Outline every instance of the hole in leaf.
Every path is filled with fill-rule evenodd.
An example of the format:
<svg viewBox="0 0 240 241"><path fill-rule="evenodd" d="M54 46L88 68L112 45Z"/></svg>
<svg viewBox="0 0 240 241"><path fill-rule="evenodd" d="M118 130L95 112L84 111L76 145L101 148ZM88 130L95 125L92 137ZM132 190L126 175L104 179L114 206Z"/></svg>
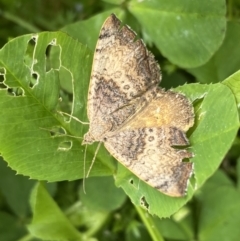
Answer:
<svg viewBox="0 0 240 241"><path fill-rule="evenodd" d="M31 79L29 85L32 89L38 82L38 79L39 75L35 72L34 71L31 75Z"/></svg>
<svg viewBox="0 0 240 241"><path fill-rule="evenodd" d="M187 162L185 163L190 162L188 158L184 158L183 160L182 158L182 162Z"/></svg>
<svg viewBox="0 0 240 241"><path fill-rule="evenodd" d="M8 94L12 96L23 96L24 95L24 91L21 87L17 88L19 87L16 87L12 88L8 88Z"/></svg>
<svg viewBox="0 0 240 241"><path fill-rule="evenodd" d="M32 38L32 39L36 44L38 36L39 35L33 35Z"/></svg>
<svg viewBox="0 0 240 241"><path fill-rule="evenodd" d="M52 137L56 137L65 135L66 133L66 131L63 127L59 126L54 126L50 129L49 130L50 134Z"/></svg>
<svg viewBox="0 0 240 241"><path fill-rule="evenodd" d="M1 75L0 78L0 89L7 89L8 87L2 82L1 81Z"/></svg>
<svg viewBox="0 0 240 241"><path fill-rule="evenodd" d="M129 182L133 187L134 188L137 190L139 190L140 180L139 178L138 181L138 182L133 179L130 179Z"/></svg>
<svg viewBox="0 0 240 241"><path fill-rule="evenodd" d="M1 68L0 66L0 89L7 89L7 87L4 83L5 79L5 68Z"/></svg>
<svg viewBox="0 0 240 241"><path fill-rule="evenodd" d="M0 84L3 84L4 80L4 75L1 75L0 73Z"/></svg>
<svg viewBox="0 0 240 241"><path fill-rule="evenodd" d="M60 69L60 47L58 46L54 46L56 45L49 44L46 50L46 72L50 71L52 69Z"/></svg>
<svg viewBox="0 0 240 241"><path fill-rule="evenodd" d="M64 141L60 143L58 147L58 150L63 151L69 151L72 147L72 141Z"/></svg>
<svg viewBox="0 0 240 241"><path fill-rule="evenodd" d="M26 51L24 57L24 64L30 69L32 68L33 60L33 55L36 43L34 40L34 38L32 38L32 39L28 41L28 43Z"/></svg>
<svg viewBox="0 0 240 241"><path fill-rule="evenodd" d="M149 205L144 196L142 197L141 197L140 201L140 205L146 208L147 210L149 207Z"/></svg>

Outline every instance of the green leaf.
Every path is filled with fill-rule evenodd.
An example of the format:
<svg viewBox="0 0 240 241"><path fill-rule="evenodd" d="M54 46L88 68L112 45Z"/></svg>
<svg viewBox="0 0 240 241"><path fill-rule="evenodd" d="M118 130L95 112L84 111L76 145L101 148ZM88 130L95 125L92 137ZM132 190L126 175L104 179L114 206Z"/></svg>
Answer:
<svg viewBox="0 0 240 241"><path fill-rule="evenodd" d="M93 178L86 179L85 184L86 195L84 192L82 187L80 194L81 200L85 206L92 210L100 211L109 212L121 207L125 200L126 200L126 196L122 189L116 188L114 181L112 177L91 177Z"/></svg>
<svg viewBox="0 0 240 241"><path fill-rule="evenodd" d="M30 35L23 36L12 40L1 49L0 54L0 72L4 79L3 86L0 87L0 107L1 111L0 122L0 149L2 155L12 169L16 170L18 174L23 174L35 179L52 181L65 180L72 180L82 178L84 173L84 147L81 146L81 140L87 128L87 125L83 125L76 121L69 121L69 117L60 114L58 111L68 109L68 113L83 121L87 121L86 112L86 102L92 57L92 53L84 46L77 41L60 32L50 33L45 32L34 36ZM58 69L64 69L70 73L73 93L73 102L69 102L70 96L67 96L68 102L64 104L59 97L61 97L59 77ZM91 172L91 175L108 175L112 173L114 166L111 162L107 161L105 166L97 160ZM56 62L52 63L45 55L46 51L51 51L51 48L57 48L59 54ZM95 151L95 145L88 148L86 167L88 169ZM98 160L102 158L105 150L99 152L99 156ZM81 138L80 139L65 135L65 133Z"/></svg>
<svg viewBox="0 0 240 241"><path fill-rule="evenodd" d="M116 177L116 184L122 187L135 205L141 206L148 210L151 214L154 214L160 217L168 217L178 210L181 207L192 197L194 189L201 187L208 178L216 171L222 160L231 146L235 138L239 125L237 108L234 96L229 88L222 84L208 85L192 84L179 87L177 90L186 94L186 95L192 102L196 102L195 114L196 112L195 123L190 137L191 149L195 156L191 160L194 164L194 178L188 188L187 196L180 198L172 198L161 193L136 177L128 170L120 164L118 166L118 171ZM161 203L161 208L159 208L159 203Z"/></svg>
<svg viewBox="0 0 240 241"><path fill-rule="evenodd" d="M192 100L197 100L200 96L204 97L195 110L196 115L195 120L196 128L193 132L190 138L190 142L193 146L193 151L195 155L193 159L195 170L196 187L202 186L206 179L210 177L216 170L232 144L236 136L239 127L238 112L235 98L230 88L222 84L206 85L194 84L192 85L187 85L185 94ZM180 86L179 90L183 88Z"/></svg>
<svg viewBox="0 0 240 241"><path fill-rule="evenodd" d="M212 57L206 64L197 68L189 69L187 71L194 75L200 83L216 83L222 81L230 75L232 74L240 68L240 42L235 40L240 39L240 26L238 22L228 22L227 27L226 35L224 39L223 43L216 53Z"/></svg>
<svg viewBox="0 0 240 241"><path fill-rule="evenodd" d="M234 95L235 96L238 107L240 106L240 70L238 71L237 72L230 76L222 82L224 84L230 88Z"/></svg>
<svg viewBox="0 0 240 241"><path fill-rule="evenodd" d="M30 208L29 210L29 205L28 201L30 196L30 193L36 181L30 180L24 176L18 175L8 167L7 166L5 162L0 159L0 187L1 191L6 199L13 212L19 217L22 218L26 218L29 214Z"/></svg>
<svg viewBox="0 0 240 241"><path fill-rule="evenodd" d="M94 16L86 20L77 22L66 26L64 28L60 29L65 32L74 38L79 40L80 42L86 44L93 52L95 49L96 43L98 39L99 32L102 25L106 19L111 13L115 13L119 18L123 18L125 14L124 11L119 8L112 8L112 9L101 13Z"/></svg>
<svg viewBox="0 0 240 241"><path fill-rule="evenodd" d="M226 12L225 0L211 0L193 1L185 0L181 1L175 0L168 1L162 0L143 1L133 0L129 2L129 10L138 20L142 26L145 35L149 36L164 56L177 65L187 68L196 67L205 63L209 60L221 45L225 34L226 24L226 20L225 16Z"/></svg>
<svg viewBox="0 0 240 241"><path fill-rule="evenodd" d="M214 241L219 239L219 237L227 238L229 240L238 240L240 233L239 225L240 221L240 193L236 189L233 184L228 184L224 181L220 181L225 174L216 173L204 186L201 190L197 196L198 199L201 203L201 208L199 211L198 232L198 236L199 240ZM226 175L223 179L227 179Z"/></svg>
<svg viewBox="0 0 240 241"><path fill-rule="evenodd" d="M31 205L33 213L33 218L31 224L27 226L31 234L35 237L42 238L40 239L47 240L83 240L82 236L69 221L43 186L39 182L34 189L31 195Z"/></svg>

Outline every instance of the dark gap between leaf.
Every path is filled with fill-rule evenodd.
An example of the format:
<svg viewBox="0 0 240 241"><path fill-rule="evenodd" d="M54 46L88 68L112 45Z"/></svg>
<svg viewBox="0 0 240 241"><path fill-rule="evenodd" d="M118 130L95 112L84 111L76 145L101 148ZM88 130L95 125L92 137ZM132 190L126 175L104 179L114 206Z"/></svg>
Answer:
<svg viewBox="0 0 240 241"><path fill-rule="evenodd" d="M77 228L80 232L84 233L87 232L89 228L88 229L87 225L82 224Z"/></svg>
<svg viewBox="0 0 240 241"><path fill-rule="evenodd" d="M191 146L191 144L183 146L174 146L176 145L172 146L171 147L177 150L183 150L187 148L189 146Z"/></svg>
<svg viewBox="0 0 240 241"><path fill-rule="evenodd" d="M236 185L238 181L238 176L237 178L236 170L238 163L238 157L233 158L234 156L234 155L238 156L233 153L238 151L234 150L235 148L239 149L239 148L238 144L235 144L236 146L234 149L234 145L232 147L226 155L222 161L221 165L220 166L221 170L225 171L224 172L235 184Z"/></svg>

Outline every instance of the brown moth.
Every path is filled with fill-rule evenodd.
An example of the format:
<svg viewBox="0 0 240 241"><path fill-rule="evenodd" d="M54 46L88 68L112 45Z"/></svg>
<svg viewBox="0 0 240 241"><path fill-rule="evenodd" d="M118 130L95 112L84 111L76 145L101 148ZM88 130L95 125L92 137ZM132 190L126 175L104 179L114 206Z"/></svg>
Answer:
<svg viewBox="0 0 240 241"><path fill-rule="evenodd" d="M186 191L189 178L193 170L193 164L190 162L182 162L183 159L192 157L194 155L185 149L175 149L176 146L183 146L190 145L185 133L194 123L194 118L193 107L191 103L184 95L170 91L165 91L158 86L161 80L160 69L153 56L146 48L142 40L136 38L136 34L127 26L121 26L120 20L113 14L106 19L101 29L94 56L90 83L89 86L87 110L88 116L90 122L89 131L85 134L83 144L90 144L96 141L103 142L105 147L116 159L137 176L148 184L166 195L178 197L184 195Z"/></svg>

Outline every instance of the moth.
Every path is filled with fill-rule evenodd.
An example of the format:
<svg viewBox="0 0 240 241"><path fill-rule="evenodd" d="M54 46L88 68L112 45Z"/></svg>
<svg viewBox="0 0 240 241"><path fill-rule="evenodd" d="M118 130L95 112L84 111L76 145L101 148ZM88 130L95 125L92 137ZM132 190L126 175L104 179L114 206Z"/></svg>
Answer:
<svg viewBox="0 0 240 241"><path fill-rule="evenodd" d="M182 162L186 158L190 158L194 155L185 148L176 148L188 146L189 142L186 136L186 132L194 123L194 115L192 103L182 94L171 91L166 91L158 86L161 80L160 66L156 63L153 55L147 50L142 40L136 38L136 34L127 26L123 25L120 21L113 13L106 20L101 28L95 51L94 56L88 95L87 110L89 121L89 130L84 136L83 144L90 144L94 142L102 142L111 155L142 180L166 195L177 197L185 195L187 184L193 170L193 164L190 162Z"/></svg>

